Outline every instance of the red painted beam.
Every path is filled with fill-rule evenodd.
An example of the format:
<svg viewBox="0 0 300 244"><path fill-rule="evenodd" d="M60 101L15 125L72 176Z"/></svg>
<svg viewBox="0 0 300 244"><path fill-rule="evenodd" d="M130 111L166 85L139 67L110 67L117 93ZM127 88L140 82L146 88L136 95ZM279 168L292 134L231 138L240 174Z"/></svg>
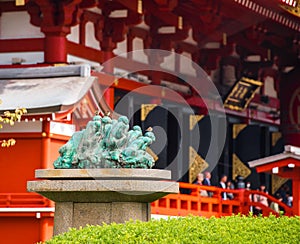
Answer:
<svg viewBox="0 0 300 244"><path fill-rule="evenodd" d="M0 40L0 53L13 52L29 52L40 51L44 51L44 38L29 38L27 39L8 39Z"/></svg>
<svg viewBox="0 0 300 244"><path fill-rule="evenodd" d="M165 89L164 87L155 85L150 85L138 82L128 79L124 78L120 78L102 73L97 72L93 72L92 75L98 77L99 83L107 87L109 86L126 91L139 93L147 96L162 99L166 99L170 101L178 102L182 102L183 101L178 101L178 96L181 96L175 91L170 90L172 89Z"/></svg>
<svg viewBox="0 0 300 244"><path fill-rule="evenodd" d="M278 110L280 107L280 103L279 99L272 97L268 97L268 101L267 103L263 103L261 100L261 96L259 94L255 94L252 101L250 102L254 103L257 103L261 105L268 106L269 108L273 108Z"/></svg>
<svg viewBox="0 0 300 244"><path fill-rule="evenodd" d="M66 46L67 54L68 54L83 58L92 61L96 62L101 63L105 62L105 56L103 51L92 48L79 44L69 41L66 42Z"/></svg>
<svg viewBox="0 0 300 244"><path fill-rule="evenodd" d="M265 123L273 125L279 125L281 120L272 118L270 114L268 112L260 111L256 111L258 110L248 108L243 111L237 111L228 109L224 109L220 104L213 101L211 101L210 105L209 103L209 108L215 111L222 111L224 110L227 115L229 115L241 118L247 120L246 123L250 121L256 121ZM195 97L188 98L187 101L191 106L199 107L199 104L203 104L203 100L199 97L193 96Z"/></svg>
<svg viewBox="0 0 300 244"><path fill-rule="evenodd" d="M277 160L275 161L270 163L259 166L256 166L256 171L259 173L266 172L270 172L274 167L278 167L280 168L289 166L287 165L290 164L294 164L295 166L295 168L300 167L300 161L296 159L292 158L285 158L287 159ZM292 172L293 170L293 168L289 168L291 169Z"/></svg>
<svg viewBox="0 0 300 244"><path fill-rule="evenodd" d="M47 64L42 63L44 64L38 63L40 64L15 64L11 65L11 64L0 65L0 68L6 69L9 68L28 68L39 67L43 67L49 66L51 65Z"/></svg>
<svg viewBox="0 0 300 244"><path fill-rule="evenodd" d="M93 72L93 75L98 77L100 84L106 86L112 86L115 88L131 92L137 91L142 94L153 97L154 96L161 99L167 99L170 101L178 102L178 98L172 94L167 90L163 93L159 92L155 92L154 90L148 89L142 89L143 87L152 86L125 78L120 78L102 73L97 72ZM225 110L226 114L229 115L234 116L242 118L249 120L262 122L274 125L279 125L279 119L275 120L269 117L269 113L257 111L254 114L252 109L247 109L243 112L226 109ZM199 97L193 97L186 99L186 101L189 105L197 108L201 111L207 111L207 105L211 109L215 111L223 111L224 108L220 106L217 102L211 101L204 101ZM210 104L205 104L207 102Z"/></svg>
<svg viewBox="0 0 300 244"><path fill-rule="evenodd" d="M295 168L283 168L279 169L278 177L279 176L283 178L286 178L294 180L298 180L299 182L300 178L300 168L299 166Z"/></svg>

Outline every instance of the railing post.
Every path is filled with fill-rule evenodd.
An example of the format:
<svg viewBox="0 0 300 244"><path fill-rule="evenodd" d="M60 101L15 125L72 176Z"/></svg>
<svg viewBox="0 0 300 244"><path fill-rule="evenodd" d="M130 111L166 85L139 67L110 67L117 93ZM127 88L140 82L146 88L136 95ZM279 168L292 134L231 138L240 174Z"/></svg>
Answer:
<svg viewBox="0 0 300 244"><path fill-rule="evenodd" d="M218 204L218 216L216 217L220 217L222 214L222 197L221 192L222 194L222 189L220 188L218 188L216 192L217 192ZM213 207L212 205L212 209L213 211Z"/></svg>
<svg viewBox="0 0 300 244"><path fill-rule="evenodd" d="M249 195L248 192L245 191L245 189L239 189L239 199L240 205L239 212L246 215L247 214L248 214L246 210L246 208L248 208L249 199Z"/></svg>

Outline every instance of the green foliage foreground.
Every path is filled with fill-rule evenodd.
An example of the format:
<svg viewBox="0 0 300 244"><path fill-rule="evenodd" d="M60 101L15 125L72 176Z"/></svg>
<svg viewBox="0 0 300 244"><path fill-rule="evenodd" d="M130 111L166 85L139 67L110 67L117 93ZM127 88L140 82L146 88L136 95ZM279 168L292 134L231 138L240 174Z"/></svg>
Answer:
<svg viewBox="0 0 300 244"><path fill-rule="evenodd" d="M99 226L88 226L79 230L72 229L68 232L58 236L47 242L47 244L68 243L155 243L249 243L300 243L300 217L284 217L276 218L275 216L265 217L256 217L236 216L217 218L212 217L208 219L201 217L191 217L154 220L147 222L135 222L131 221L124 224L114 224Z"/></svg>

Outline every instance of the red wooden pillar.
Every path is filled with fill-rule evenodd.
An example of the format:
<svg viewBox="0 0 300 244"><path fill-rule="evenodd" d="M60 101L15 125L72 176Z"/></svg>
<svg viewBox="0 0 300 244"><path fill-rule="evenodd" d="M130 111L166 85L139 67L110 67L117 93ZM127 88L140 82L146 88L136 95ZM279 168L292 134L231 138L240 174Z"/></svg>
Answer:
<svg viewBox="0 0 300 244"><path fill-rule="evenodd" d="M293 213L299 216L300 216L300 178L299 174L297 178L296 176L293 180L292 186L293 190Z"/></svg>
<svg viewBox="0 0 300 244"><path fill-rule="evenodd" d="M279 170L279 176L286 178L288 178L292 180L292 192L293 202L292 204L293 214L296 215L300 216L300 162L299 158L298 160L285 159L286 164L294 164L294 168L282 169Z"/></svg>
<svg viewBox="0 0 300 244"><path fill-rule="evenodd" d="M70 28L78 23L79 17L83 11L79 6L81 2L80 0L64 0L60 1L44 0L31 0L26 5L27 10L30 15L30 22L34 25L40 27L42 32L45 34L44 61L46 63L67 63L66 37L70 32Z"/></svg>
<svg viewBox="0 0 300 244"><path fill-rule="evenodd" d="M43 214L41 219L40 220L40 241L44 242L51 239L53 235L53 215L51 212L50 216Z"/></svg>
<svg viewBox="0 0 300 244"><path fill-rule="evenodd" d="M45 32L46 35L45 40L44 60L45 63L50 63L48 64L57 63L66 63L67 61L66 39L66 33L49 33Z"/></svg>
<svg viewBox="0 0 300 244"><path fill-rule="evenodd" d="M105 100L111 109L114 110L114 88L112 87L110 87L106 89L104 93L104 96Z"/></svg>
<svg viewBox="0 0 300 244"><path fill-rule="evenodd" d="M104 51L104 61L105 59L103 71L110 74L113 74L114 72L113 58L114 56L113 51L113 47L109 48L106 48L102 51ZM109 106L113 111L114 107L114 89L113 87L109 87L105 90L104 95L105 100Z"/></svg>

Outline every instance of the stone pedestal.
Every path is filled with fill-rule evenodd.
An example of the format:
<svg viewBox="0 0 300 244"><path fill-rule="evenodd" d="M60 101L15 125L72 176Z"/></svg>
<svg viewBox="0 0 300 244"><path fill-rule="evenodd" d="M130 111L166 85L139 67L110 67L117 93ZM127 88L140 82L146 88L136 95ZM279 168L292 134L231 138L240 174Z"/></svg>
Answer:
<svg viewBox="0 0 300 244"><path fill-rule="evenodd" d="M27 190L30 192L36 192L46 197L55 202L54 235L68 231L70 227L78 228L87 224L96 225L100 225L104 223L123 223L131 219L135 220L148 221L150 218L150 203L170 193L179 193L179 184L171 180L171 172L166 170L146 169L46 169L44 170L36 170L35 176L41 180L27 182Z"/></svg>

